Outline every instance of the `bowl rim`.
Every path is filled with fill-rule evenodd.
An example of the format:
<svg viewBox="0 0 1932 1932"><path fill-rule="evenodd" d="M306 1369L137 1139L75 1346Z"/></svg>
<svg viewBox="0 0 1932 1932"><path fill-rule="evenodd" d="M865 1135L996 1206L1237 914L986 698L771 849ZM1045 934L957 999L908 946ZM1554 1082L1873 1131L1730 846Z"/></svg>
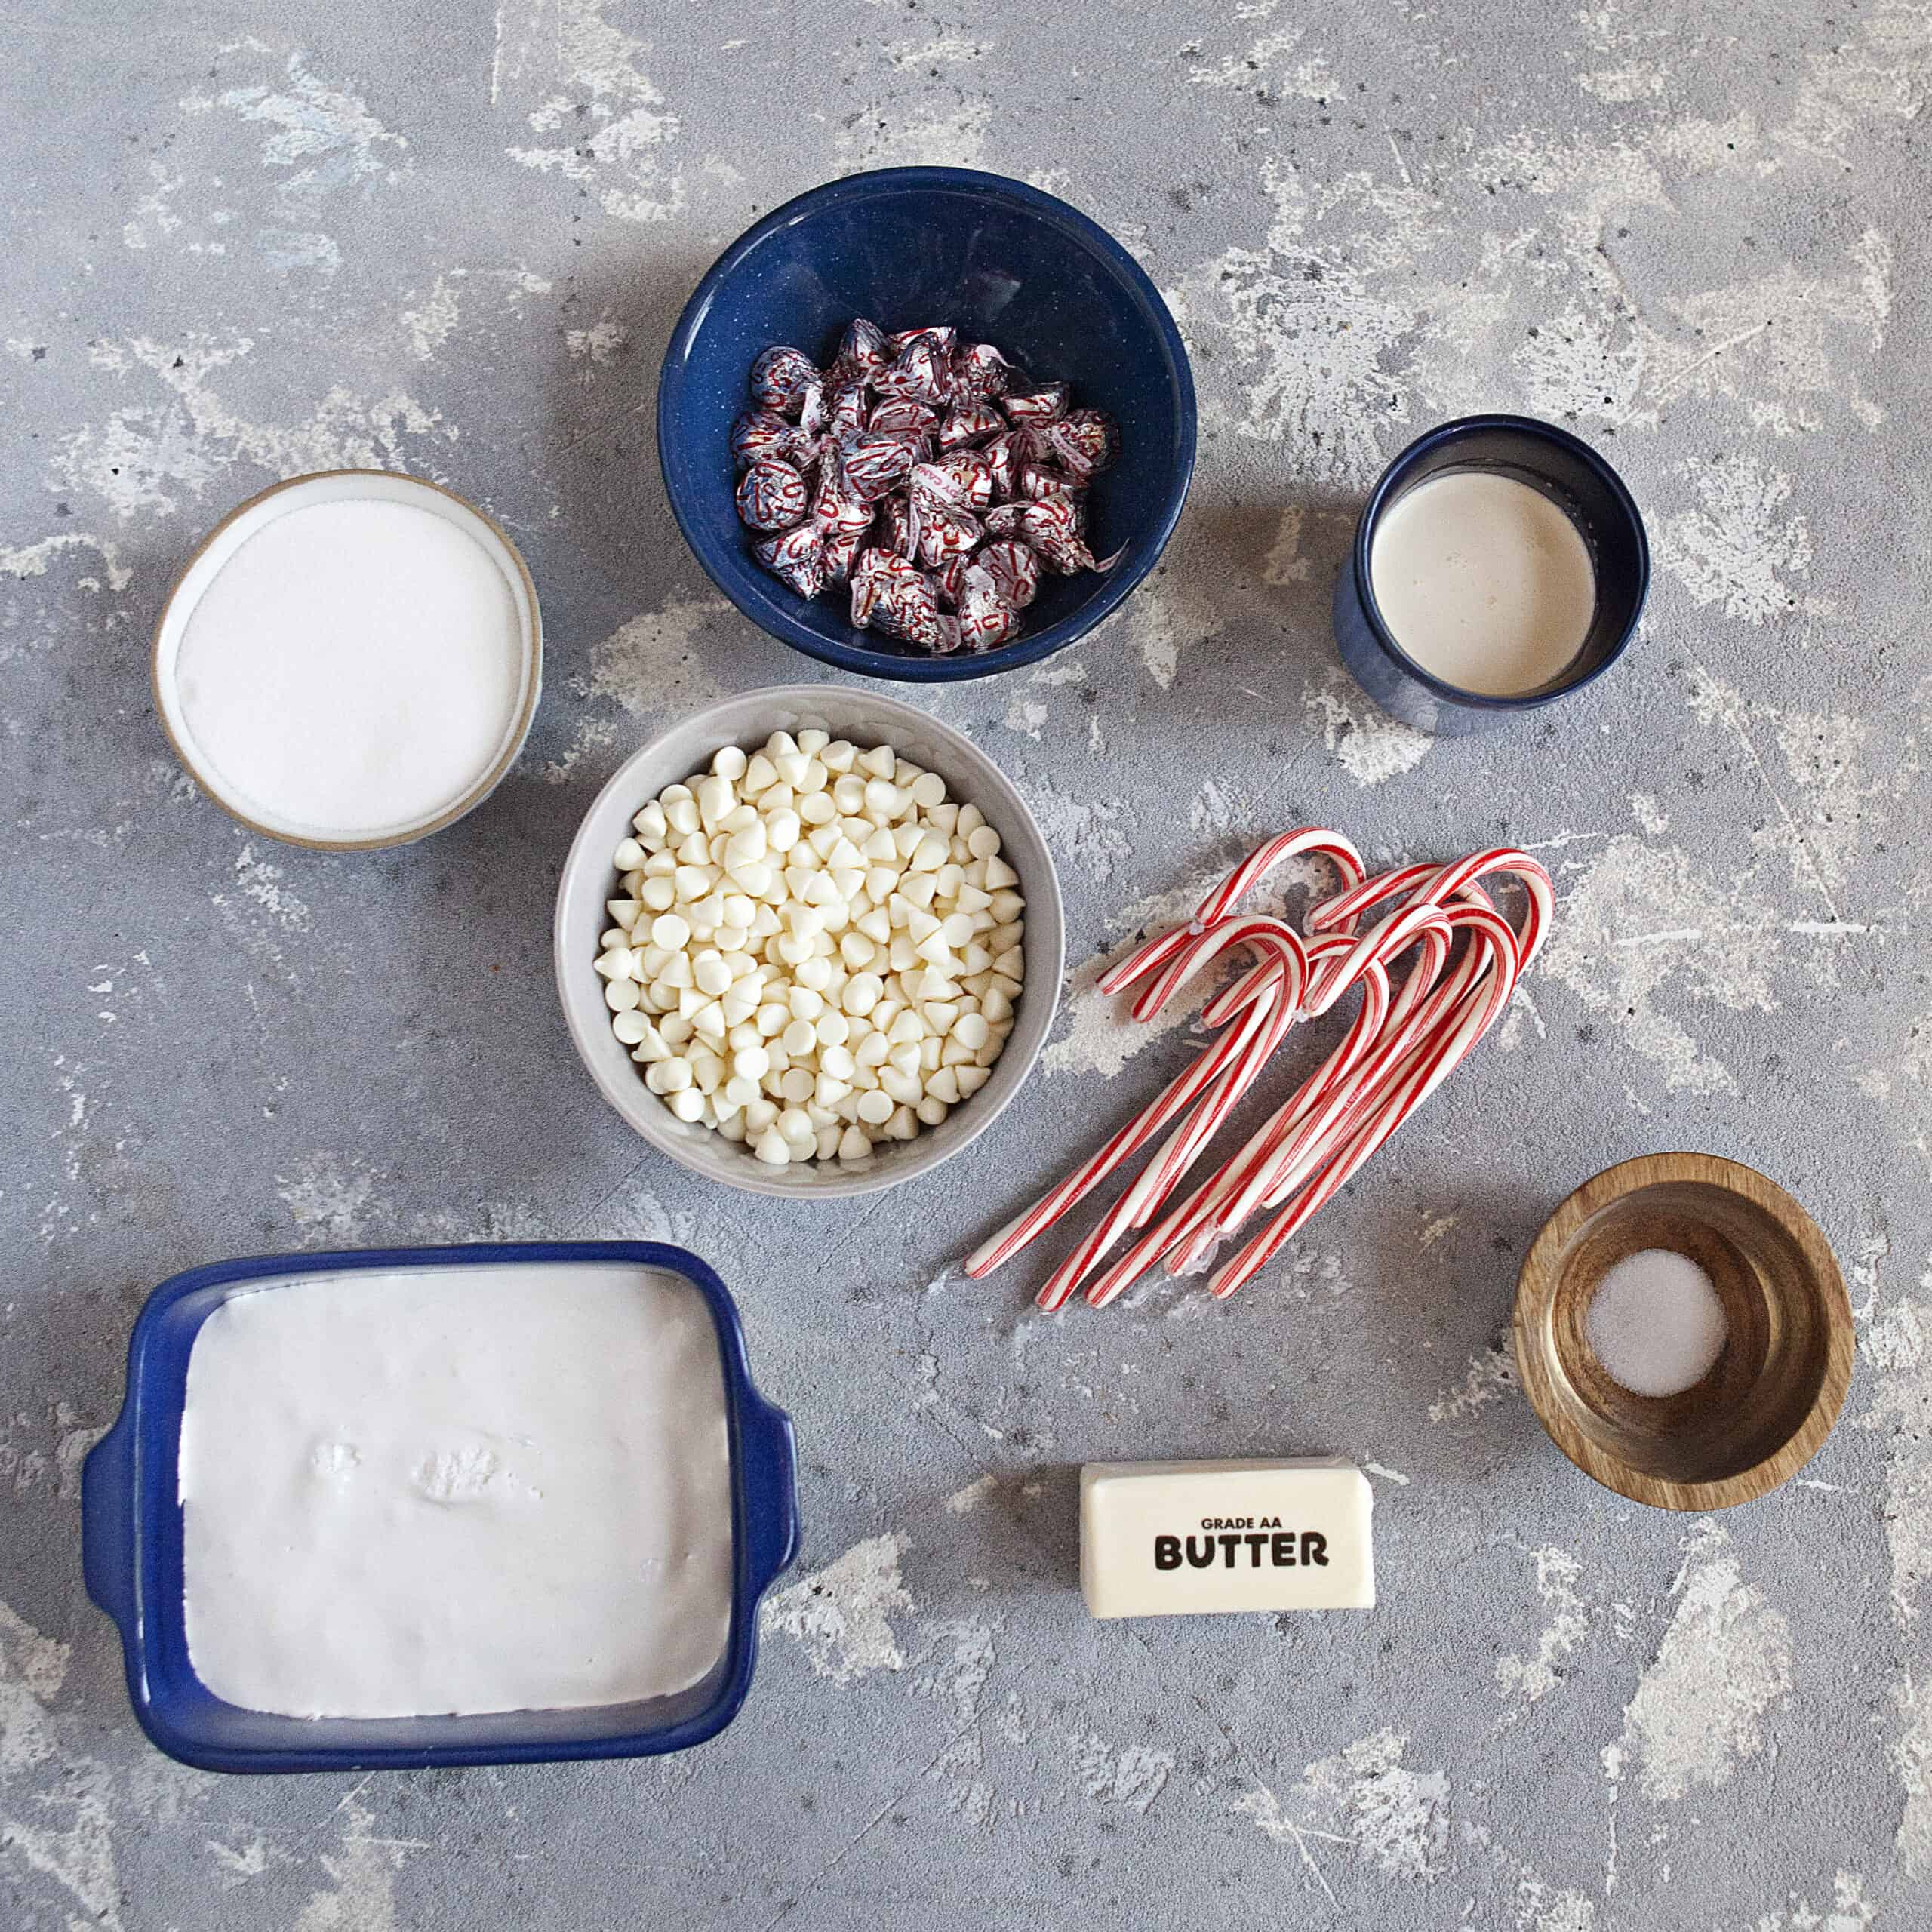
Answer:
<svg viewBox="0 0 1932 1932"><path fill-rule="evenodd" d="M1065 908L1050 843L1018 789L992 758L962 733L903 698L866 688L810 684L764 687L728 695L678 718L624 759L585 810L560 869L552 914L552 959L559 1001L576 1054L601 1094L625 1122L656 1151L708 1182L798 1203L880 1192L928 1175L969 1148L1016 1100L1032 1076L1057 1019L1065 967ZM617 1081L591 1049L593 1032L600 1044L610 1018L600 997L592 1010L589 989L580 983L589 967L566 934L565 903L586 865L608 868L608 854L589 843L591 826L613 796L636 795L635 771L657 755L672 734L696 729L718 736L718 744L741 740L714 721L746 705L811 708L824 703L829 693L880 709L943 740L964 765L990 774L1000 810L1022 819L1036 837L1045 859L1044 880L1026 881L1027 946L1044 940L1043 957L1028 959L1027 995L1039 984L1048 1011L1034 1048L1015 1067L1010 1088L995 1099L992 1081L961 1106L974 1110L972 1123L956 1143L941 1152L908 1142L904 1158L883 1161L877 1171L812 1173L808 1182L783 1183L748 1157L722 1176L697 1163L657 1113L666 1111L638 1078ZM1008 1055L1004 1052L995 1067L1004 1069Z"/></svg>
<svg viewBox="0 0 1932 1932"><path fill-rule="evenodd" d="M353 466L307 472L268 485L234 506L204 534L174 574L155 618L149 648L149 691L156 720L178 762L205 797L251 833L325 854L389 850L413 844L453 824L482 804L506 777L524 749L540 700L544 658L541 607L534 578L516 543L500 522L479 506L445 485L404 471ZM344 478L369 478L416 488L445 499L481 525L500 545L514 568L529 618L522 698L497 755L470 787L432 816L395 833L357 838L322 838L280 829L252 817L218 783L171 723L162 672L163 643L179 597L190 574L229 528L278 495Z"/></svg>
<svg viewBox="0 0 1932 1932"><path fill-rule="evenodd" d="M1118 609L1157 565L1179 521L1190 488L1198 448L1198 412L1190 361L1179 330L1158 290L1134 256L1097 223L1067 202L1019 180L986 171L952 166L909 166L868 171L821 183L799 194L760 219L729 245L706 271L682 309L661 362L655 414L659 467L669 504L688 546L717 588L755 625L806 655L850 672L906 683L965 681L1035 663L1075 642ZM1177 408L1176 459L1165 503L1139 558L1112 573L1086 605L1057 623L985 653L921 657L866 648L824 638L793 614L797 601L774 586L749 592L715 570L681 508L681 494L697 480L673 454L670 432L691 347L722 288L748 256L771 236L826 207L897 194L913 188L995 199L1053 223L1106 262L1152 324L1163 353Z"/></svg>
<svg viewBox="0 0 1932 1932"><path fill-rule="evenodd" d="M1510 1325L1512 1351L1524 1392L1546 1432L1574 1466L1607 1488L1635 1502L1677 1511L1703 1512L1755 1500L1783 1485L1812 1459L1832 1432L1847 1394L1854 1367L1854 1324L1841 1272L1828 1241L1801 1203L1769 1177L1742 1162L1711 1154L1685 1151L1644 1155L1617 1164L1589 1177L1563 1201L1539 1232L1521 1263ZM1556 1262L1584 1224L1611 1204L1644 1188L1668 1181L1700 1183L1734 1195L1777 1222L1801 1250L1817 1283L1829 1331L1824 1371L1819 1389L1802 1420L1786 1440L1756 1463L1713 1482L1676 1482L1641 1471L1580 1437L1567 1423L1542 1333L1557 1275Z"/></svg>

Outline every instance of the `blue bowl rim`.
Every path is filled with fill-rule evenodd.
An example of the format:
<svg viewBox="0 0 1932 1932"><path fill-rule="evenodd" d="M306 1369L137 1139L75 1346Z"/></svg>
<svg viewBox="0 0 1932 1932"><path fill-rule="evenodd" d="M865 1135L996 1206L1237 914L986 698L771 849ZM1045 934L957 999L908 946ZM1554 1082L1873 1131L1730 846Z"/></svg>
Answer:
<svg viewBox="0 0 1932 1932"><path fill-rule="evenodd" d="M732 1722L748 1694L756 1666L759 1601L795 1556L798 1540L795 1459L789 1416L768 1401L751 1377L737 1304L719 1275L698 1256L671 1243L624 1241L463 1244L415 1247L310 1251L223 1260L177 1272L149 1293L129 1335L123 1404L114 1423L84 1459L82 1522L83 1581L90 1598L118 1627L131 1706L149 1741L168 1755L202 1770L246 1774L449 1767L666 1755L705 1742ZM631 1263L678 1275L703 1297L717 1333L726 1395L732 1467L734 1601L716 1694L709 1704L675 1725L601 1737L423 1745L205 1747L181 1737L148 1685L147 1529L142 1509L141 1438L153 1335L174 1303L204 1289L314 1275L383 1269L577 1261ZM778 1464L751 1467L752 1430L762 1436L760 1458L778 1444ZM125 1584L120 1604L109 1601L110 1580Z"/></svg>
<svg viewBox="0 0 1932 1932"><path fill-rule="evenodd" d="M714 583L740 611L771 635L816 660L858 674L910 682L961 682L1037 663L1077 641L1118 608L1158 564L1179 521L1191 484L1196 455L1198 421L1191 365L1179 331L1155 285L1131 254L1090 217L1057 197L1012 177L958 167L910 166L863 171L808 189L761 218L729 246L706 272L685 305L666 349L657 389L657 432L660 474L674 516L690 549ZM798 619L791 607L798 601L777 583L751 593L719 575L684 515L680 490L697 485L669 453L666 427L689 347L723 286L745 258L771 235L826 207L908 188L993 198L1051 222L1074 235L1114 269L1149 318L1162 348L1177 404L1178 453L1166 503L1137 562L1112 573L1088 603L1060 622L988 652L925 658L851 646L826 638Z"/></svg>
<svg viewBox="0 0 1932 1932"><path fill-rule="evenodd" d="M1376 641L1404 674L1444 701L1464 709L1509 714L1529 712L1586 688L1620 661L1636 635L1647 597L1651 567L1647 530L1634 498L1617 470L1592 445L1558 425L1537 418L1505 412L1461 417L1437 425L1409 443L1387 466L1371 492L1357 525L1350 561L1358 598ZM1576 456L1598 475L1629 524L1637 554L1636 584L1630 617L1617 641L1598 663L1576 678L1527 694L1494 694L1472 692L1441 680L1412 659L1396 641L1382 616L1373 592L1369 560L1374 530L1389 497L1415 463L1446 442L1491 430L1508 430L1547 440Z"/></svg>

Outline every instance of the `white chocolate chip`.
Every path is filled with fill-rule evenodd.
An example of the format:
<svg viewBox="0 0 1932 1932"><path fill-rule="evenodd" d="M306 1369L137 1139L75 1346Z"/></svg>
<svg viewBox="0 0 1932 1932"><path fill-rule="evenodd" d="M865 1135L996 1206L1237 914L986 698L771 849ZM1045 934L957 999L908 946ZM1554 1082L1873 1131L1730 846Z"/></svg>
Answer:
<svg viewBox="0 0 1932 1932"><path fill-rule="evenodd" d="M638 812L612 854L617 881L596 960L615 1038L679 1120L715 1130L767 1164L867 1159L881 1140L910 1139L977 1091L1006 1042L1023 971L1024 902L998 836L976 808L949 801L943 779L881 745L865 751L813 728L773 734L759 752L721 747L706 771L664 789Z"/></svg>

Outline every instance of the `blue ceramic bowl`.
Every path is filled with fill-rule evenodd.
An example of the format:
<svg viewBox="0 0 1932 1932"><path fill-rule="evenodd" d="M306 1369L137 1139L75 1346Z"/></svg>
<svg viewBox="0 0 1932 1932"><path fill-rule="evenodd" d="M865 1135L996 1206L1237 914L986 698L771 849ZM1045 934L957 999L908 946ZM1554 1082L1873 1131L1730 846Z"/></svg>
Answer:
<svg viewBox="0 0 1932 1932"><path fill-rule="evenodd" d="M977 678L1044 659L1083 635L1121 605L1157 561L1180 516L1194 466L1196 423L1192 373L1177 331L1154 285L1124 248L1072 207L1023 183L990 174L949 168L905 168L860 174L819 186L776 210L734 243L702 279L670 338L657 397L659 457L669 501L688 543L718 586L753 623L807 654L849 672L903 680L948 681ZM737 518L728 432L748 404L747 373L761 350L783 343L827 364L848 322L860 315L891 332L924 324L955 323L968 338L990 341L1036 379L1068 380L1076 405L1109 411L1121 426L1122 455L1092 490L1089 543L1096 556L1123 552L1110 573L1046 579L1017 639L987 652L928 657L851 627L842 586L803 601L754 561L752 535Z"/></svg>
<svg viewBox="0 0 1932 1932"><path fill-rule="evenodd" d="M1332 628L1341 658L1358 681L1386 712L1420 730L1438 735L1461 735L1487 729L1568 696L1593 682L1619 660L1635 635L1649 586L1650 554L1643 518L1623 479L1599 452L1561 427L1525 416L1489 414L1454 420L1426 432L1395 458L1374 488L1359 519L1352 550L1337 579L1332 603ZM1576 657L1561 674L1530 691L1502 696L1468 691L1439 678L1412 659L1392 635L1374 595L1371 561L1377 526L1389 507L1411 490L1445 471L1473 469L1501 472L1537 488L1565 511L1584 539L1595 571L1597 597L1591 626Z"/></svg>
<svg viewBox="0 0 1932 1932"><path fill-rule="evenodd" d="M226 1261L173 1276L149 1296L130 1339L126 1398L116 1423L87 1456L83 1473L82 1567L88 1593L119 1629L132 1708L152 1743L175 1758L203 1770L238 1774L406 1768L651 1755L681 1749L708 1740L732 1720L749 1689L755 1660L758 1599L795 1554L797 1537L794 1449L789 1418L764 1401L750 1381L737 1311L721 1280L688 1251L653 1242L507 1244L316 1254ZM506 1263L629 1263L680 1275L704 1298L717 1331L727 1403L734 1543L733 1604L726 1647L713 1671L688 1690L642 1703L577 1709L385 1719L293 1718L244 1709L214 1697L195 1675L187 1648L183 1607L183 1515L178 1494L179 1445L189 1360L200 1325L229 1297L306 1276L368 1269L447 1269Z"/></svg>

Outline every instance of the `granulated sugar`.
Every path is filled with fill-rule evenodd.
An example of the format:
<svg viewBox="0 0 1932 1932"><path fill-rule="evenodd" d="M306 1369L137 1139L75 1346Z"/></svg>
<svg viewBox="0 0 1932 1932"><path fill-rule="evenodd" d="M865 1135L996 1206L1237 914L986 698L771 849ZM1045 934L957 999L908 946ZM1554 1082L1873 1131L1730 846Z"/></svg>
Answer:
<svg viewBox="0 0 1932 1932"><path fill-rule="evenodd" d="M1589 1304L1585 1323L1587 1340L1605 1371L1621 1386L1638 1395L1658 1398L1681 1392L1702 1380L1717 1360L1727 1339L1727 1321L1720 1299L1708 1275L1687 1257L1672 1250L1650 1249L1629 1255L1606 1272Z"/></svg>

